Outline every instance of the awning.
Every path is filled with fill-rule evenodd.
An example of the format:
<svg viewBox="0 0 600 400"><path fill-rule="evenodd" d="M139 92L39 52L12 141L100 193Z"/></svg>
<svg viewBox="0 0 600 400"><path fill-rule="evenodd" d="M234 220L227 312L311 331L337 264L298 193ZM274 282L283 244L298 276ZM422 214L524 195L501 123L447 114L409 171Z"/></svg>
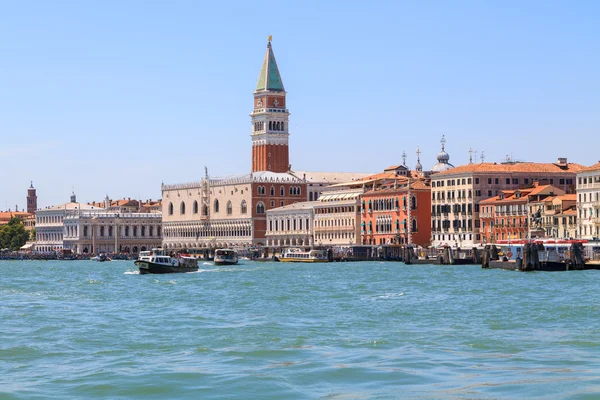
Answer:
<svg viewBox="0 0 600 400"><path fill-rule="evenodd" d="M28 243L30 244L26 244L20 247L21 250L27 250L31 249L31 248L33 245L33 243Z"/></svg>

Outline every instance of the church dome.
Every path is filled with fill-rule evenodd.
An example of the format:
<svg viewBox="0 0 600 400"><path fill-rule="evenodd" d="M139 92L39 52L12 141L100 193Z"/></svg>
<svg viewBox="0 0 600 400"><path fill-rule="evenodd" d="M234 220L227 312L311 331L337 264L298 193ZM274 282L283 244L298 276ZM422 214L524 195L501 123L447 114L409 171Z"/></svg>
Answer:
<svg viewBox="0 0 600 400"><path fill-rule="evenodd" d="M455 167L449 163L450 156L445 150L445 136L443 136L441 141L442 145L441 151L437 156L437 163L431 168L431 172L435 173L440 172L446 171Z"/></svg>
<svg viewBox="0 0 600 400"><path fill-rule="evenodd" d="M437 159L439 163L446 163L449 161L450 157L448 153L443 150L437 155Z"/></svg>

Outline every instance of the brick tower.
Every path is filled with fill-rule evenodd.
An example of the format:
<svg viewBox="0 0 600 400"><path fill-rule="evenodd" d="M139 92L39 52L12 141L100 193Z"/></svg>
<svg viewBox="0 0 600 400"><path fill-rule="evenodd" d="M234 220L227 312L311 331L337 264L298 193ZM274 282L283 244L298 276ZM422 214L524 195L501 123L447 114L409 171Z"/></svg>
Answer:
<svg viewBox="0 0 600 400"><path fill-rule="evenodd" d="M267 48L254 95L254 108L251 114L252 124L252 172L263 171L269 171L281 173L288 172L289 168L288 131L289 126L288 119L290 114L286 106L286 94L271 45L271 37L269 37Z"/></svg>
<svg viewBox="0 0 600 400"><path fill-rule="evenodd" d="M33 186L32 181L29 189L28 187L27 196L27 212L32 214L36 212L37 208L37 199L36 190Z"/></svg>

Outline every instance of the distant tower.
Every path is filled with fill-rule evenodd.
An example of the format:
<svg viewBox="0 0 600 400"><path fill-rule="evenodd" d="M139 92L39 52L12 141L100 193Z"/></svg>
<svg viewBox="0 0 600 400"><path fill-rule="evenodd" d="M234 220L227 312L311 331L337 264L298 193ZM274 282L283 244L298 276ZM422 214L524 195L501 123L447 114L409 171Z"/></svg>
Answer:
<svg viewBox="0 0 600 400"><path fill-rule="evenodd" d="M70 202L72 203L76 203L76 196L73 190L71 197L70 195Z"/></svg>
<svg viewBox="0 0 600 400"><path fill-rule="evenodd" d="M419 172L422 172L422 166L420 162L420 156L421 152L418 146L416 151L417 157L417 164L416 162L415 170Z"/></svg>
<svg viewBox="0 0 600 400"><path fill-rule="evenodd" d="M36 212L37 208L37 199L36 190L33 186L32 181L31 182L30 188L28 188L27 195L27 212L32 214Z"/></svg>
<svg viewBox="0 0 600 400"><path fill-rule="evenodd" d="M254 94L254 108L251 114L252 126L252 172L262 171L287 172L290 166L288 145L289 133L289 111L286 107L286 94L271 45L271 36L269 36L267 48L258 81Z"/></svg>
<svg viewBox="0 0 600 400"><path fill-rule="evenodd" d="M109 195L106 195L104 201L104 208L108 210L110 207L110 200L108 196Z"/></svg>

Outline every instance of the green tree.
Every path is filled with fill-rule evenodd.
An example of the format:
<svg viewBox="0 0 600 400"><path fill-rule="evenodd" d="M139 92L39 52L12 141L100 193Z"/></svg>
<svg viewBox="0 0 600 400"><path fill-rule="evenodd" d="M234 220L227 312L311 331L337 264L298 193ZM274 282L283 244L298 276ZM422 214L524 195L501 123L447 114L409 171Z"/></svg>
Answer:
<svg viewBox="0 0 600 400"><path fill-rule="evenodd" d="M0 248L8 248L14 251L19 250L21 246L25 244L29 237L29 233L26 231L24 226L20 218L14 217L10 219L9 223L0 227Z"/></svg>

